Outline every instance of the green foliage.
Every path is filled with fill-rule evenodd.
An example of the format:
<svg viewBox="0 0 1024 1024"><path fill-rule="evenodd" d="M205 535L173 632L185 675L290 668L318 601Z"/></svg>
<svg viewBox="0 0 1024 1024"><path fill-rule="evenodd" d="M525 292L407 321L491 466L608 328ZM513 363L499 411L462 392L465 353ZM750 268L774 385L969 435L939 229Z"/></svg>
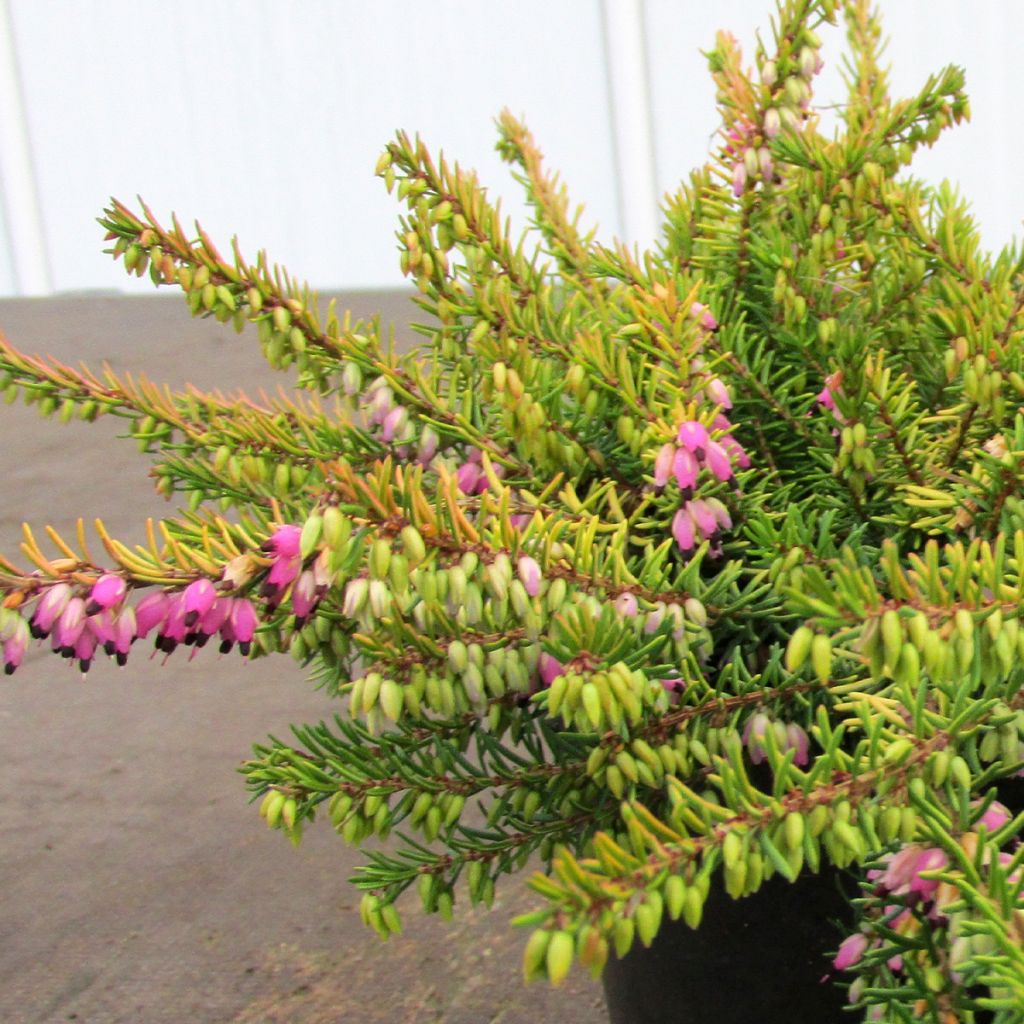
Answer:
<svg viewBox="0 0 1024 1024"><path fill-rule="evenodd" d="M899 880L863 890L851 997L872 1019L1017 1022L1024 1009L1021 807L1002 808L1024 763L1020 609L1024 603L1024 413L1024 257L1015 249L986 254L965 205L946 184L933 188L903 174L917 150L969 113L960 69L946 68L908 101L889 98L877 20L866 0L781 0L771 43L759 42L752 73L728 34L707 54L723 122L711 158L666 204L662 244L644 255L594 240L523 124L502 113L498 148L527 192L534 230L517 241L470 171L435 160L421 141L400 133L376 169L404 206L398 234L403 269L416 285L424 345L399 357L383 325L319 311L316 296L266 260L224 259L200 229L196 239L114 202L100 221L127 270L182 289L194 313L253 329L271 365L294 369L311 398L266 404L75 370L0 346L0 388L64 419L122 416L142 449L152 453L158 490L183 493L191 510L151 527L148 546L130 550L97 526L108 564L49 530L57 554L46 554L26 526L26 569L0 561L0 639L8 672L22 661L30 627L86 669L98 646L119 657L149 631L162 651L216 637L252 656L289 650L345 707L332 723L293 728L295 741L260 744L242 771L267 823L295 840L320 811L347 843L369 844L358 876L364 921L384 937L401 929L395 902L414 887L426 911L449 915L460 898L490 904L499 878L534 862L540 909L526 917L525 977L561 982L575 959L598 974L609 956L652 941L666 915L697 927L712 885L740 899L778 873L793 883L829 864L894 879L901 863L926 897L904 903ZM823 22L846 22L848 98L835 134L825 135L811 101ZM147 585L161 613L143 629Z"/></svg>

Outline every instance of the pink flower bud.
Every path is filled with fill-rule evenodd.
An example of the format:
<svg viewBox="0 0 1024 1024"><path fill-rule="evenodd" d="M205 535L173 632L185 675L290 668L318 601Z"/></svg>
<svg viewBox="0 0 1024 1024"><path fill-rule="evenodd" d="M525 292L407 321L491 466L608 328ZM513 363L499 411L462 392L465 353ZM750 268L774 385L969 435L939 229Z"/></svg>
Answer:
<svg viewBox="0 0 1024 1024"><path fill-rule="evenodd" d="M279 558L288 559L300 556L300 549L301 527L291 524L285 524L277 527L271 536L263 545L263 549L271 552Z"/></svg>
<svg viewBox="0 0 1024 1024"><path fill-rule="evenodd" d="M1002 803L994 800L976 822L976 826L983 826L990 832L996 832L1013 817L1011 813ZM974 801L971 806L979 806L982 801Z"/></svg>
<svg viewBox="0 0 1024 1024"><path fill-rule="evenodd" d="M74 596L67 603L54 628L52 642L54 649L69 657L73 654L75 644L85 627L86 615L85 600Z"/></svg>
<svg viewBox="0 0 1024 1024"><path fill-rule="evenodd" d="M705 427L699 421L689 420L680 424L677 437L679 444L683 445L686 450L699 456L706 447L709 441L709 436Z"/></svg>
<svg viewBox="0 0 1024 1024"><path fill-rule="evenodd" d="M12 613L16 621L5 632L2 651L5 675L11 675L22 662L27 649L30 634L27 622L16 613Z"/></svg>
<svg viewBox="0 0 1024 1024"><path fill-rule="evenodd" d="M653 634L659 629L666 614L666 608L665 604L661 602L657 602L652 610L647 614L644 627L645 633L649 634Z"/></svg>
<svg viewBox="0 0 1024 1024"><path fill-rule="evenodd" d="M519 558L517 564L517 571L524 588L530 597L536 597L539 592L541 580L541 570L539 564L532 557L525 555Z"/></svg>
<svg viewBox="0 0 1024 1024"><path fill-rule="evenodd" d="M78 660L80 671L84 674L88 672L96 649L96 638L90 631L83 629L73 647L73 657Z"/></svg>
<svg viewBox="0 0 1024 1024"><path fill-rule="evenodd" d="M218 597L197 625L198 631L207 637L211 636L219 631L230 615L234 599L229 597Z"/></svg>
<svg viewBox="0 0 1024 1024"><path fill-rule="evenodd" d="M184 642L188 631L185 620L186 612L183 597L181 593L172 595L169 599L168 613L159 633L156 642L157 649L169 654L173 652L180 643Z"/></svg>
<svg viewBox="0 0 1024 1024"><path fill-rule="evenodd" d="M622 592L614 602L614 607L618 614L625 617L632 618L637 616L639 611L637 597L631 592Z"/></svg>
<svg viewBox="0 0 1024 1024"><path fill-rule="evenodd" d="M856 932L841 943L837 955L833 961L833 966L838 970L846 970L858 963L861 959L868 946L868 936L862 932Z"/></svg>
<svg viewBox="0 0 1024 1024"><path fill-rule="evenodd" d="M786 740L784 746L785 751L791 749L795 751L793 763L801 767L806 765L809 760L809 737L805 730L796 723L790 722L785 727Z"/></svg>
<svg viewBox="0 0 1024 1024"><path fill-rule="evenodd" d="M781 129L781 119L777 108L771 107L765 111L763 122L763 131L766 138L771 139L776 137L779 133Z"/></svg>
<svg viewBox="0 0 1024 1024"><path fill-rule="evenodd" d="M561 662L546 652L542 652L539 659L538 665L539 673L541 680L545 686L550 686L554 679L564 674L564 668Z"/></svg>
<svg viewBox="0 0 1024 1024"><path fill-rule="evenodd" d="M90 615L104 609L110 608L117 604L124 598L127 588L124 579L117 575L108 573L101 576L93 586L85 612Z"/></svg>
<svg viewBox="0 0 1024 1024"><path fill-rule="evenodd" d="M108 610L89 616L86 621L86 626L101 645L113 640L114 615Z"/></svg>
<svg viewBox="0 0 1024 1024"><path fill-rule="evenodd" d="M384 442L389 443L395 438L400 436L408 422L408 412L403 406L395 406L383 417L381 437Z"/></svg>
<svg viewBox="0 0 1024 1024"><path fill-rule="evenodd" d="M716 415L712 424L712 429L716 431L722 431L727 432L732 429L732 425L728 418L723 413L719 412Z"/></svg>
<svg viewBox="0 0 1024 1024"><path fill-rule="evenodd" d="M687 552L695 548L695 536L693 519L681 508L675 514L672 525L672 534L680 550Z"/></svg>
<svg viewBox="0 0 1024 1024"><path fill-rule="evenodd" d="M709 441L705 447L705 458L707 466L720 481L727 481L733 476L733 472L729 457L725 449L718 442Z"/></svg>
<svg viewBox="0 0 1024 1024"><path fill-rule="evenodd" d="M728 390L723 382L718 377L714 377L705 385L705 390L709 399L717 405L727 410L732 409L732 403Z"/></svg>
<svg viewBox="0 0 1024 1024"><path fill-rule="evenodd" d="M459 489L466 494L473 494L477 492L477 487L483 475L480 466L472 462L466 462L459 467L456 472L456 479Z"/></svg>
<svg viewBox="0 0 1024 1024"><path fill-rule="evenodd" d="M697 499L687 503L684 507L701 535L705 539L710 539L716 533L718 526L715 516L704 500Z"/></svg>
<svg viewBox="0 0 1024 1024"><path fill-rule="evenodd" d="M140 639L144 638L157 626L163 623L166 618L170 608L170 598L165 592L154 592L143 598L135 608L136 632L136 637Z"/></svg>
<svg viewBox="0 0 1024 1024"><path fill-rule="evenodd" d="M53 627L54 623L61 614L72 596L72 588L66 583L61 582L52 585L48 588L38 602L31 623L31 634L34 639L41 639L47 637Z"/></svg>
<svg viewBox="0 0 1024 1024"><path fill-rule="evenodd" d="M734 165L732 179L732 190L735 197L741 196L746 189L747 177L747 169L744 161L740 160Z"/></svg>
<svg viewBox="0 0 1024 1024"><path fill-rule="evenodd" d="M753 764L761 764L766 758L765 739L768 729L773 728L774 723L767 713L758 710L748 719L741 738L747 747L750 759Z"/></svg>
<svg viewBox="0 0 1024 1024"><path fill-rule="evenodd" d="M712 513L718 526L723 529L730 529L733 524L727 508L721 501L716 498L711 497L703 499L706 506Z"/></svg>
<svg viewBox="0 0 1024 1024"><path fill-rule="evenodd" d="M192 582L183 593L185 616L185 624L190 627L205 615L213 605L217 596L214 586L208 579L201 578Z"/></svg>
<svg viewBox="0 0 1024 1024"><path fill-rule="evenodd" d="M108 648L107 653L115 657L118 665L123 667L126 662L131 645L135 638L136 626L136 620L134 611L129 605L120 611L114 623L112 641L112 650Z"/></svg>
<svg viewBox="0 0 1024 1024"><path fill-rule="evenodd" d="M739 467L745 469L750 467L751 463L751 459L746 451L729 433L720 438L719 442L726 451L730 459L736 463Z"/></svg>
<svg viewBox="0 0 1024 1024"><path fill-rule="evenodd" d="M417 457L417 461L423 465L426 465L430 463L437 451L439 443L439 439L437 434L431 426L427 425L421 430Z"/></svg>
<svg viewBox="0 0 1024 1024"><path fill-rule="evenodd" d="M296 624L300 629L317 603L318 596L315 578L312 570L306 570L299 577L291 594L292 610L296 617Z"/></svg>
<svg viewBox="0 0 1024 1024"><path fill-rule="evenodd" d="M684 446L675 450L672 466L672 471L681 490L691 489L696 486L699 465L694 454Z"/></svg>
<svg viewBox="0 0 1024 1024"><path fill-rule="evenodd" d="M765 181L771 181L774 174L774 165L772 156L770 150L766 147L762 147L758 149L757 154L760 172Z"/></svg>
<svg viewBox="0 0 1024 1024"><path fill-rule="evenodd" d="M655 461L654 472L654 483L656 487L661 488L667 484L671 471L676 448L670 443L666 443L659 451Z"/></svg>
<svg viewBox="0 0 1024 1024"><path fill-rule="evenodd" d="M258 620L255 609L249 599L236 599L233 604L229 620L233 638L238 643L240 652L246 656L250 653L252 641L258 624Z"/></svg>

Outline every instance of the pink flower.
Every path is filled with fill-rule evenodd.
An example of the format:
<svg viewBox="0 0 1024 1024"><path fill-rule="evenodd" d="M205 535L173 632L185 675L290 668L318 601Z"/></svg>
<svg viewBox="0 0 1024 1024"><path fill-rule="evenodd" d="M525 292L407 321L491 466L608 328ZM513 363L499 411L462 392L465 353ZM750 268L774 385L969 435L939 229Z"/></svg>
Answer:
<svg viewBox="0 0 1024 1024"><path fill-rule="evenodd" d="M659 451L655 461L654 472L654 483L656 487L661 488L667 484L672 468L675 451L675 447L670 443L666 443Z"/></svg>
<svg viewBox="0 0 1024 1024"><path fill-rule="evenodd" d="M432 427L425 425L421 432L416 457L417 461L423 465L429 464L432 460L437 451L439 444L439 437Z"/></svg>
<svg viewBox="0 0 1024 1024"><path fill-rule="evenodd" d="M920 872L936 870L946 866L948 860L944 852L938 848L923 848L916 844L908 844L895 853L883 858L886 868L878 878L880 885L889 892L898 895L905 895L915 891L929 897L940 884L935 880L920 878Z"/></svg>
<svg viewBox="0 0 1024 1024"><path fill-rule="evenodd" d="M124 579L117 575L108 573L101 576L93 586L86 609L86 614L91 615L101 610L110 608L117 604L124 598L127 588Z"/></svg>
<svg viewBox="0 0 1024 1024"><path fill-rule="evenodd" d="M104 646L107 654L114 657L118 665L123 667L126 663L128 654L136 634L136 620L134 611L130 606L121 609L113 625L111 638Z"/></svg>
<svg viewBox="0 0 1024 1024"><path fill-rule="evenodd" d="M700 457L709 442L709 436L706 429L699 421L689 420L680 424L677 437L678 443L684 446L686 450Z"/></svg>
<svg viewBox="0 0 1024 1024"><path fill-rule="evenodd" d="M225 625L225 629L230 623L231 639L238 643L240 652L246 656L250 653L251 645L258 623L257 615L251 601L247 599L236 599L232 607L230 616ZM221 649L224 654L230 649L230 642L226 650L222 642ZM222 636L227 643L227 638L222 627Z"/></svg>
<svg viewBox="0 0 1024 1024"><path fill-rule="evenodd" d="M826 386L816 396L816 401L826 409L834 413L838 410L830 388Z"/></svg>
<svg viewBox="0 0 1024 1024"><path fill-rule="evenodd" d="M170 608L170 600L168 595L163 591L152 593L143 598L135 608L136 637L143 640L153 629L165 620Z"/></svg>
<svg viewBox="0 0 1024 1024"><path fill-rule="evenodd" d="M314 573L310 570L305 570L298 578L291 595L292 609L296 619L296 626L300 628L304 625L310 614L319 602L319 594Z"/></svg>
<svg viewBox="0 0 1024 1024"><path fill-rule="evenodd" d="M465 462L456 470L456 479L459 489L466 494L476 494L482 476L484 480L486 489L486 479L480 466L472 462Z"/></svg>
<svg viewBox="0 0 1024 1024"><path fill-rule="evenodd" d="M726 434L718 440L722 447L727 453L730 459L736 463L742 470L751 467L751 460L745 449L733 438L731 434Z"/></svg>
<svg viewBox="0 0 1024 1024"><path fill-rule="evenodd" d="M76 642L85 628L86 618L86 610L85 601L78 597L73 597L67 603L57 622L53 632L52 644L55 650L59 651L65 657L73 656Z"/></svg>
<svg viewBox="0 0 1024 1024"><path fill-rule="evenodd" d="M75 643L71 656L78 660L80 670L83 674L89 671L97 644L95 636L88 630L82 630Z"/></svg>
<svg viewBox="0 0 1024 1024"><path fill-rule="evenodd" d="M172 653L180 643L184 642L188 631L185 619L186 615L185 602L181 593L170 596L168 612L155 642L156 649L168 654Z"/></svg>
<svg viewBox="0 0 1024 1024"><path fill-rule="evenodd" d="M990 832L995 832L1010 820L1012 816L1011 811L998 801L993 801L975 823L978 826L983 826ZM972 807L980 806L981 801L972 801Z"/></svg>
<svg viewBox="0 0 1024 1024"><path fill-rule="evenodd" d="M542 578L540 566L535 559L527 555L519 556L517 564L518 575L529 597L534 597L538 595Z"/></svg>
<svg viewBox="0 0 1024 1024"><path fill-rule="evenodd" d="M628 591L620 594L616 599L614 603L614 607L617 613L622 616L632 618L637 616L639 609L636 595Z"/></svg>
<svg viewBox="0 0 1024 1024"><path fill-rule="evenodd" d="M539 659L538 665L538 669L541 680L545 686L550 686L554 679L564 674L564 668L561 662L546 652L542 652Z"/></svg>
<svg viewBox="0 0 1024 1024"><path fill-rule="evenodd" d="M2 651L5 675L11 675L22 662L25 655L30 637L28 624L18 613L11 613L10 624L5 626L0 637L3 641Z"/></svg>
<svg viewBox="0 0 1024 1024"><path fill-rule="evenodd" d="M688 502L684 506L703 538L709 539L716 533L718 524L712 511L704 500L698 499Z"/></svg>
<svg viewBox="0 0 1024 1024"><path fill-rule="evenodd" d="M699 468L697 460L693 453L685 447L680 447L675 451L672 464L672 469L679 487L684 491L695 487Z"/></svg>
<svg viewBox="0 0 1024 1024"><path fill-rule="evenodd" d="M691 306L690 311L690 317L699 321L701 327L709 331L713 331L717 329L719 325L716 319L706 306L698 302L694 302Z"/></svg>
<svg viewBox="0 0 1024 1024"><path fill-rule="evenodd" d="M272 553L280 558L292 558L300 555L301 527L291 524L285 524L277 527L272 534L264 544L263 549Z"/></svg>
<svg viewBox="0 0 1024 1024"><path fill-rule="evenodd" d="M48 588L38 602L31 623L31 636L36 639L42 639L48 636L55 622L63 612L72 595L72 588L66 583L61 582L52 585Z"/></svg>
<svg viewBox="0 0 1024 1024"><path fill-rule="evenodd" d="M730 529L733 524L727 508L718 498L710 497L703 500L705 505L711 512L714 517L717 524L721 529Z"/></svg>
<svg viewBox="0 0 1024 1024"><path fill-rule="evenodd" d="M201 636L196 642L198 646L202 646L208 638L219 631L230 614L234 599L230 597L218 597L198 624L197 631Z"/></svg>
<svg viewBox="0 0 1024 1024"><path fill-rule="evenodd" d="M408 412L403 406L394 406L384 417L382 423L381 438L385 443L389 443L397 437L400 437L408 422Z"/></svg>
<svg viewBox="0 0 1024 1024"><path fill-rule="evenodd" d="M203 617L213 605L217 596L214 586L208 579L201 578L192 582L183 593L183 597L185 613L185 624L190 627Z"/></svg>
<svg viewBox="0 0 1024 1024"><path fill-rule="evenodd" d="M833 966L838 970L846 970L858 963L861 959L868 945L869 940L867 935L862 932L857 932L844 940L839 947L837 954L833 961Z"/></svg>
<svg viewBox="0 0 1024 1024"><path fill-rule="evenodd" d="M688 552L695 547L695 536L693 519L681 508L676 511L672 525L672 534L681 551Z"/></svg>
<svg viewBox="0 0 1024 1024"><path fill-rule="evenodd" d="M729 457L722 445L714 441L709 441L705 448L705 458L707 466L720 481L727 481L732 477L733 472Z"/></svg>
<svg viewBox="0 0 1024 1024"><path fill-rule="evenodd" d="M763 762L766 756L764 739L768 729L773 727L772 719L763 711L758 711L749 718L742 735L743 742L747 747L750 759L753 764L759 764Z"/></svg>
<svg viewBox="0 0 1024 1024"><path fill-rule="evenodd" d="M732 408L732 403L728 390L722 381L719 378L715 377L709 381L705 387L705 391L709 399L714 403L724 409L728 410Z"/></svg>
<svg viewBox="0 0 1024 1024"><path fill-rule="evenodd" d="M734 196L738 197L742 195L746 188L747 180L747 169L744 161L739 161L734 165L732 179L732 189Z"/></svg>
<svg viewBox="0 0 1024 1024"><path fill-rule="evenodd" d="M786 741L784 749L796 751L792 762L801 767L807 765L809 760L809 738L807 732L796 723L791 722L786 725Z"/></svg>

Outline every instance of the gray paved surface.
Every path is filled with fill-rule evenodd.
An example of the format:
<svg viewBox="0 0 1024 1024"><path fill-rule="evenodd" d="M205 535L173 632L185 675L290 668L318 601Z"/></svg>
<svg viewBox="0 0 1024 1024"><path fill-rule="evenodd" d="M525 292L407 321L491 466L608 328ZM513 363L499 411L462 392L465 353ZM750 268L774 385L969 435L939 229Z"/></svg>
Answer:
<svg viewBox="0 0 1024 1024"><path fill-rule="evenodd" d="M322 824L312 828L298 851L261 824L234 769L256 741L296 720L315 721L333 710L287 658L248 664L205 650L192 662L176 655L164 667L138 651L124 670L97 664L86 682L53 655L36 651L16 676L0 681L0 745L4 768L0 785L0 1023L5 1024L220 1024L325 1024L338 1021L469 1024L581 1024L605 1019L598 987L577 973L558 991L519 983L522 936L507 927L509 917L534 905L520 878L508 880L492 914L462 911L451 926L408 910L406 936L384 945L362 928L355 910L357 899L346 881L358 857ZM89 296L0 302L0 328L23 350L148 374L156 380L255 390L289 381L262 366L255 340L210 321L192 321L181 299L170 295L151 298ZM15 554L22 520L67 528L77 515L103 517L114 533L133 538L146 517L169 509L146 483L148 460L117 435L117 421L62 427L19 405L0 408L0 551ZM381 309L398 322L416 314L411 304L387 295L349 295L357 313Z"/></svg>

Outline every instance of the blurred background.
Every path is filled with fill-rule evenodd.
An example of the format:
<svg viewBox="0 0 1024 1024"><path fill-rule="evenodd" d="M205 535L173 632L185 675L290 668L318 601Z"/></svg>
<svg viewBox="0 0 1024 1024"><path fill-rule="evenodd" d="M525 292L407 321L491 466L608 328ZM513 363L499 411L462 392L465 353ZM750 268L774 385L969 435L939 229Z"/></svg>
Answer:
<svg viewBox="0 0 1024 1024"><path fill-rule="evenodd" d="M130 203L141 194L160 218L198 219L218 241L237 234L250 259L258 247L319 289L401 286L393 236L398 206L372 173L377 157L397 127L420 132L433 150L474 168L514 218L521 210L514 184L493 149L493 117L505 106L527 119L552 167L559 169L603 237L648 243L656 236L659 198L703 159L716 124L712 89L699 50L711 47L717 27L730 27L752 60L755 28L769 36L772 0L519 0L515 3L324 0L228 0L175 4L152 0L0 0L0 296L41 295L90 289L149 290L148 281L131 281L104 256L96 219L111 194ZM912 95L931 72L952 61L966 67L975 120L944 138L915 168L926 179L954 178L972 200L989 246L1001 246L1020 231L1024 194L1019 187L1022 144L1014 128L1013 98L1024 93L1024 66L1016 56L1024 28L1024 5L1001 0L881 0L896 96ZM841 101L837 30L828 34L818 103Z"/></svg>

